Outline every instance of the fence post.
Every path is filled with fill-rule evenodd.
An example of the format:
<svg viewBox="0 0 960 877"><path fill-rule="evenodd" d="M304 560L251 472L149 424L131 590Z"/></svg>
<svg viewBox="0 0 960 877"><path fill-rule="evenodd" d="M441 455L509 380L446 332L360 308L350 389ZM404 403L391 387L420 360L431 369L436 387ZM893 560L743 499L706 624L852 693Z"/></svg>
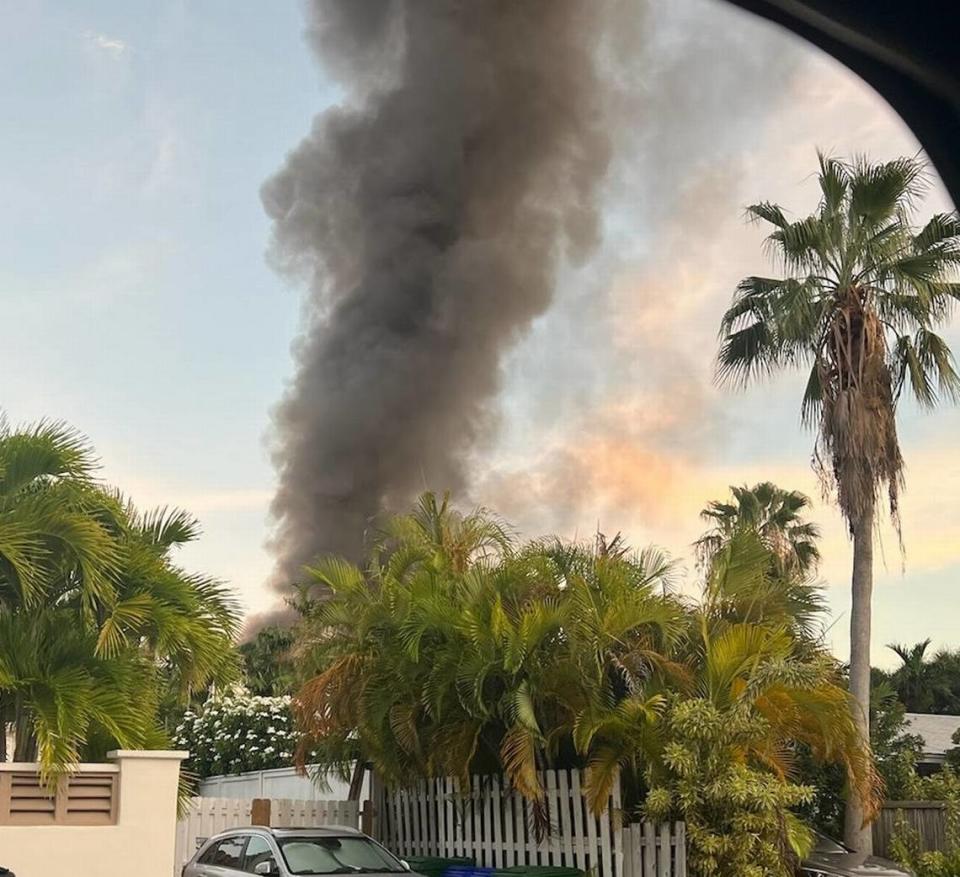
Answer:
<svg viewBox="0 0 960 877"><path fill-rule="evenodd" d="M364 801L361 813L361 831L371 837L378 837L376 817L378 812L375 805L372 800L368 799Z"/></svg>
<svg viewBox="0 0 960 877"><path fill-rule="evenodd" d="M256 798L252 800L251 809L251 824L270 827L271 823L271 799L265 798Z"/></svg>

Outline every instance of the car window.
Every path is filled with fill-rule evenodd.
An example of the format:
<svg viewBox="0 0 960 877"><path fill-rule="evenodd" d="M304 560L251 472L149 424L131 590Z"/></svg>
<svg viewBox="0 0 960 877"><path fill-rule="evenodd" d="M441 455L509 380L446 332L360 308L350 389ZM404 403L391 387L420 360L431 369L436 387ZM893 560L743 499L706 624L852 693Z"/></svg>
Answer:
<svg viewBox="0 0 960 877"><path fill-rule="evenodd" d="M245 852L243 870L249 873L253 873L256 866L264 862L269 862L271 865L271 871L278 871L278 869L273 851L268 841L264 838L260 836L254 835L249 838Z"/></svg>
<svg viewBox="0 0 960 877"><path fill-rule="evenodd" d="M847 848L839 843L824 835L816 833L815 836L814 852L820 854L844 854L848 852Z"/></svg>
<svg viewBox="0 0 960 877"><path fill-rule="evenodd" d="M246 836L232 836L215 843L198 859L201 864L240 870L243 856L244 846L247 840Z"/></svg>
<svg viewBox="0 0 960 877"><path fill-rule="evenodd" d="M301 837L287 838L279 841L282 853L289 869L294 875L319 875L351 873L391 872L400 873L404 871L398 860L366 837L323 837L319 838Z"/></svg>

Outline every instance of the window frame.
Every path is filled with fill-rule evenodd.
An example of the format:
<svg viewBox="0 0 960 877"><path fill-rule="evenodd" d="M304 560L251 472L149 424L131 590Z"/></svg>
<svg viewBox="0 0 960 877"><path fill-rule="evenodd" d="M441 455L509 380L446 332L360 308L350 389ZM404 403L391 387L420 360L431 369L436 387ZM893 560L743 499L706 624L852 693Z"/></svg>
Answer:
<svg viewBox="0 0 960 877"><path fill-rule="evenodd" d="M250 874L255 873L248 867L247 856L247 851L252 840L259 839L263 841L267 846L269 850L275 866L275 873L282 874L280 867L280 852L277 845L273 841L271 837L265 834L254 833L247 836L247 841L244 848L242 859L242 866L240 869L243 873Z"/></svg>
<svg viewBox="0 0 960 877"><path fill-rule="evenodd" d="M209 844L197 858L196 863L200 865L232 871L243 874L243 864L245 860L246 848L251 835L243 833L238 833L212 839ZM208 856L213 857L221 844L229 842L239 842L241 846L237 866L226 865L206 860Z"/></svg>

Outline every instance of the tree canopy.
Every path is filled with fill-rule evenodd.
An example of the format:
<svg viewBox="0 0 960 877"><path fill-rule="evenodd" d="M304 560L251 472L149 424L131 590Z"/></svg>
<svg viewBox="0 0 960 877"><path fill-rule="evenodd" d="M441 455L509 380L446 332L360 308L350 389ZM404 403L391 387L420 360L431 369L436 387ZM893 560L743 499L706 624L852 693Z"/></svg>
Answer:
<svg viewBox="0 0 960 877"><path fill-rule="evenodd" d="M870 813L878 804L879 787L868 749L861 746L839 667L789 616L794 603L778 596L796 585L775 561L759 532L744 529L709 557L702 599L693 602L674 592L675 565L655 548L633 553L618 539L574 546L550 539L519 543L504 524L481 509L465 516L427 494L412 513L390 521L364 568L330 556L317 562L309 573L329 599L314 603L298 633L297 658L310 677L293 701L302 732L301 753L346 777L358 749L390 784L406 785L423 776L504 773L513 787L535 804L543 801L540 770L549 766L582 766L587 772L586 794L593 808L603 809L613 783L621 780L631 809L685 819L699 873L729 873L752 856L776 873L788 873L781 852L791 839L802 848L803 828L799 821L784 822L779 809L801 804L813 791L793 782L795 747L805 744L818 760L838 764ZM742 598L750 587L765 598L749 603Z"/></svg>
<svg viewBox="0 0 960 877"><path fill-rule="evenodd" d="M163 508L143 514L119 493L96 480L98 462L86 439L62 423L43 422L17 430L0 423L0 717L15 727L15 760L38 760L46 775L66 770L83 757L99 758L110 748L150 748L168 743L158 712L164 699L186 699L194 690L235 677L234 643L240 612L231 592L221 582L184 571L172 561L173 550L198 537L198 523L184 511Z"/></svg>

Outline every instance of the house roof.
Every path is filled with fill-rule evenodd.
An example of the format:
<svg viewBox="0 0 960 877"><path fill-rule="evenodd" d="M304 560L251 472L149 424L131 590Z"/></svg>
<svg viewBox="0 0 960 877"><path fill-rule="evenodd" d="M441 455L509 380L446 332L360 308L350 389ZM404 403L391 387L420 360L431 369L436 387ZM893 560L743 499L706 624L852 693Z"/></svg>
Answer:
<svg viewBox="0 0 960 877"><path fill-rule="evenodd" d="M960 716L954 715L939 715L916 713L905 713L908 733L920 736L924 740L923 750L924 760L942 762L947 751L959 745L952 742L952 736L960 727Z"/></svg>

